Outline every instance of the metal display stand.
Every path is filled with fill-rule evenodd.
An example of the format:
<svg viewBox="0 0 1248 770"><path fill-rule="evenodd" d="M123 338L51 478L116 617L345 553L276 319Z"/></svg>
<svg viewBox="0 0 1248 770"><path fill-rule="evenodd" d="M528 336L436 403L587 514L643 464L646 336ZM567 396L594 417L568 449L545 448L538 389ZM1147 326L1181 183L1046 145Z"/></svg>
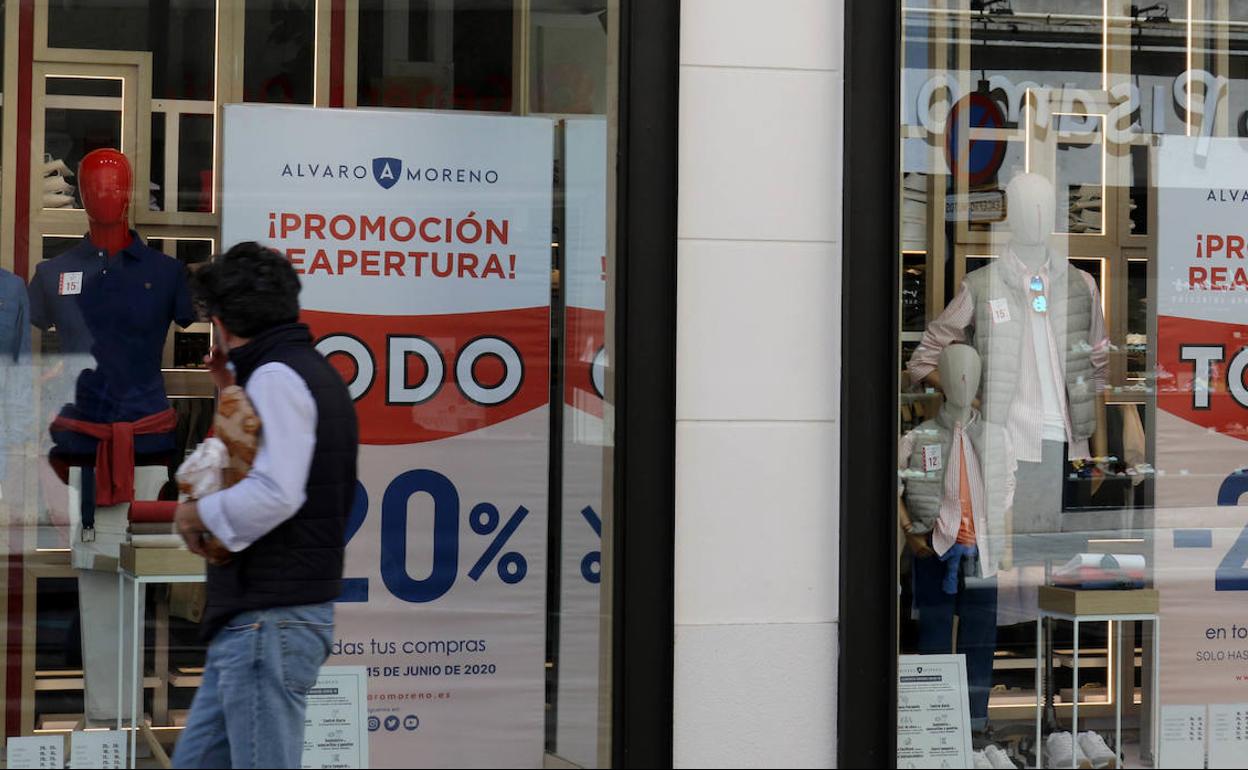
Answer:
<svg viewBox="0 0 1248 770"><path fill-rule="evenodd" d="M1079 681L1080 663L1079 630L1081 623L1112 623L1118 635L1122 633L1122 623L1138 621L1152 622L1154 631L1154 645L1160 645L1160 617L1158 611L1158 592L1153 589L1125 590L1079 590L1044 586L1040 588L1039 609L1036 625L1037 654L1035 668L1037 701L1035 716L1035 767L1043 768L1042 716L1048 693L1042 683L1042 670L1052 659L1051 639L1043 633L1045 619L1072 622L1074 630L1071 734L1073 745L1070 767L1077 768L1077 749L1079 709ZM1159 666L1151 665L1152 696L1149 708L1154 756L1157 756L1157 718L1159 682ZM1115 752L1122 756L1122 699L1121 692L1114 697L1115 713ZM1126 692L1133 693L1133 687L1127 687Z"/></svg>
<svg viewBox="0 0 1248 770"><path fill-rule="evenodd" d="M129 685L131 692L130 730L128 744L128 767L135 768L138 733L141 731L164 768L172 767L169 758L145 721L141 725L142 704L138 685L141 662L141 650L144 644L143 632L145 608L141 602L142 586L153 584L195 583L206 581L204 573L170 574L138 574L124 567L119 567L118 572L119 593L124 597L128 582L134 600L131 624L133 642L130 652L131 676ZM120 732L123 728L124 688L126 682L124 660L125 635L124 600L118 603L118 650L117 673L118 679L117 728Z"/></svg>

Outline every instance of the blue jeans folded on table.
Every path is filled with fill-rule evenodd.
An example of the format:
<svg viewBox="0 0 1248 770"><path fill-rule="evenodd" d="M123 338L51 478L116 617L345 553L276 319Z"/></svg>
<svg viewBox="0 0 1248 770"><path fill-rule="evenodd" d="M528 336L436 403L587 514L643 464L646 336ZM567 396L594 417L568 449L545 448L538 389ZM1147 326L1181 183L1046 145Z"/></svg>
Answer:
<svg viewBox="0 0 1248 770"><path fill-rule="evenodd" d="M246 612L235 617L210 642L202 683L194 697L188 722L176 746L173 762L175 768L300 768L304 738L306 697L331 649L333 638L333 602Z"/></svg>
<svg viewBox="0 0 1248 770"><path fill-rule="evenodd" d="M956 652L966 655L969 695L969 708L973 729L981 729L987 724L989 695L992 687L993 665L996 637L997 578L976 578L976 552L973 546L955 556L948 555L956 549L968 547L955 544L946 554L947 560L933 556L914 559L914 604L918 612L919 654L948 654L955 651L952 638L954 615L959 617ZM946 590L951 577L955 591L951 593Z"/></svg>

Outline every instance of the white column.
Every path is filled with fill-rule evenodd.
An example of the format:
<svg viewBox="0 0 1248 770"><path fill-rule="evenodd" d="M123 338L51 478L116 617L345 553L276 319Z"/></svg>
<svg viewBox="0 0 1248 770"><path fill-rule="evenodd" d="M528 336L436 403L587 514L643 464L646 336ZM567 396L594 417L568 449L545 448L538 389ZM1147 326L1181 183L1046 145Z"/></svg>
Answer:
<svg viewBox="0 0 1248 770"><path fill-rule="evenodd" d="M675 763L677 767L834 766L836 738L839 501L843 0L682 0L681 39L675 643Z"/></svg>

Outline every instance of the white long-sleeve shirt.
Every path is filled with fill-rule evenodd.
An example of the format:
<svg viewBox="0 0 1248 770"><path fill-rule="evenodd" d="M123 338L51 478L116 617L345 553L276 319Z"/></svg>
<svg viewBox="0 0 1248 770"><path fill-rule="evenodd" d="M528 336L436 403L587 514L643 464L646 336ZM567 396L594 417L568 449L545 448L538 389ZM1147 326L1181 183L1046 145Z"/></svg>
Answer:
<svg viewBox="0 0 1248 770"><path fill-rule="evenodd" d="M1051 315L1028 312L1029 334L1022 335L1017 397L1013 401L1006 419L1019 461L1038 462L1042 459L1042 440L1066 440L1069 444L1069 455L1072 459L1091 457L1088 440L1075 441L1069 411L1064 369L1058 353L1061 349L1053 330ZM964 281L958 293L941 314L928 325L921 342L911 357L908 368L912 382L919 383L938 366L940 353L951 343L966 341L975 319L974 303L968 284ZM1084 271L1079 271L1091 294L1091 321L1089 331L1090 356L1098 393L1104 390L1108 379L1109 340L1101 305L1100 293L1092 276ZM1002 257L1004 266L1015 272L1026 285L1032 275L1039 275L1048 293L1052 288L1048 265L1036 270L1027 267L1008 249Z"/></svg>
<svg viewBox="0 0 1248 770"><path fill-rule="evenodd" d="M199 502L199 515L206 527L233 553L243 550L292 517L304 505L311 462L316 443L317 408L311 393L303 379L284 363L267 363L257 369L248 380L245 390L261 421L261 430L256 458L248 475L232 487L204 497Z"/></svg>

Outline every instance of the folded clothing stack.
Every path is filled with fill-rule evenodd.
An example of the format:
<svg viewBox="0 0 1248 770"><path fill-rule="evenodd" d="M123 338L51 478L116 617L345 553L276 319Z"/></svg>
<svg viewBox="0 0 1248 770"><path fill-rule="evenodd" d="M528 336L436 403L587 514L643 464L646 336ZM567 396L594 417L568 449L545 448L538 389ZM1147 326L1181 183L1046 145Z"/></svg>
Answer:
<svg viewBox="0 0 1248 770"><path fill-rule="evenodd" d="M42 171L43 175L43 185L42 204L45 209L73 208L75 204L75 188L66 180L74 175L62 159L53 158L51 154L45 154Z"/></svg>
<svg viewBox="0 0 1248 770"><path fill-rule="evenodd" d="M1053 572L1053 583L1060 587L1087 589L1132 589L1144 587L1146 576L1146 560L1143 555L1129 554L1110 554L1082 553L1076 555L1068 563Z"/></svg>
<svg viewBox="0 0 1248 770"><path fill-rule="evenodd" d="M926 173L906 173L903 178L902 188L901 235L903 249L912 250L923 250L927 248L927 220L928 182Z"/></svg>
<svg viewBox="0 0 1248 770"><path fill-rule="evenodd" d="M1105 224L1103 198L1103 187L1095 184L1071 185L1068 212L1068 232L1078 234L1098 234L1104 232ZM1129 210L1135 210L1136 205L1133 200L1129 205ZM1136 222L1130 221L1130 228L1134 230Z"/></svg>
<svg viewBox="0 0 1248 770"><path fill-rule="evenodd" d="M153 547L176 548L181 547L183 543L181 537L175 534L173 522L176 501L136 501L131 503L128 514L128 541L137 547Z"/></svg>

